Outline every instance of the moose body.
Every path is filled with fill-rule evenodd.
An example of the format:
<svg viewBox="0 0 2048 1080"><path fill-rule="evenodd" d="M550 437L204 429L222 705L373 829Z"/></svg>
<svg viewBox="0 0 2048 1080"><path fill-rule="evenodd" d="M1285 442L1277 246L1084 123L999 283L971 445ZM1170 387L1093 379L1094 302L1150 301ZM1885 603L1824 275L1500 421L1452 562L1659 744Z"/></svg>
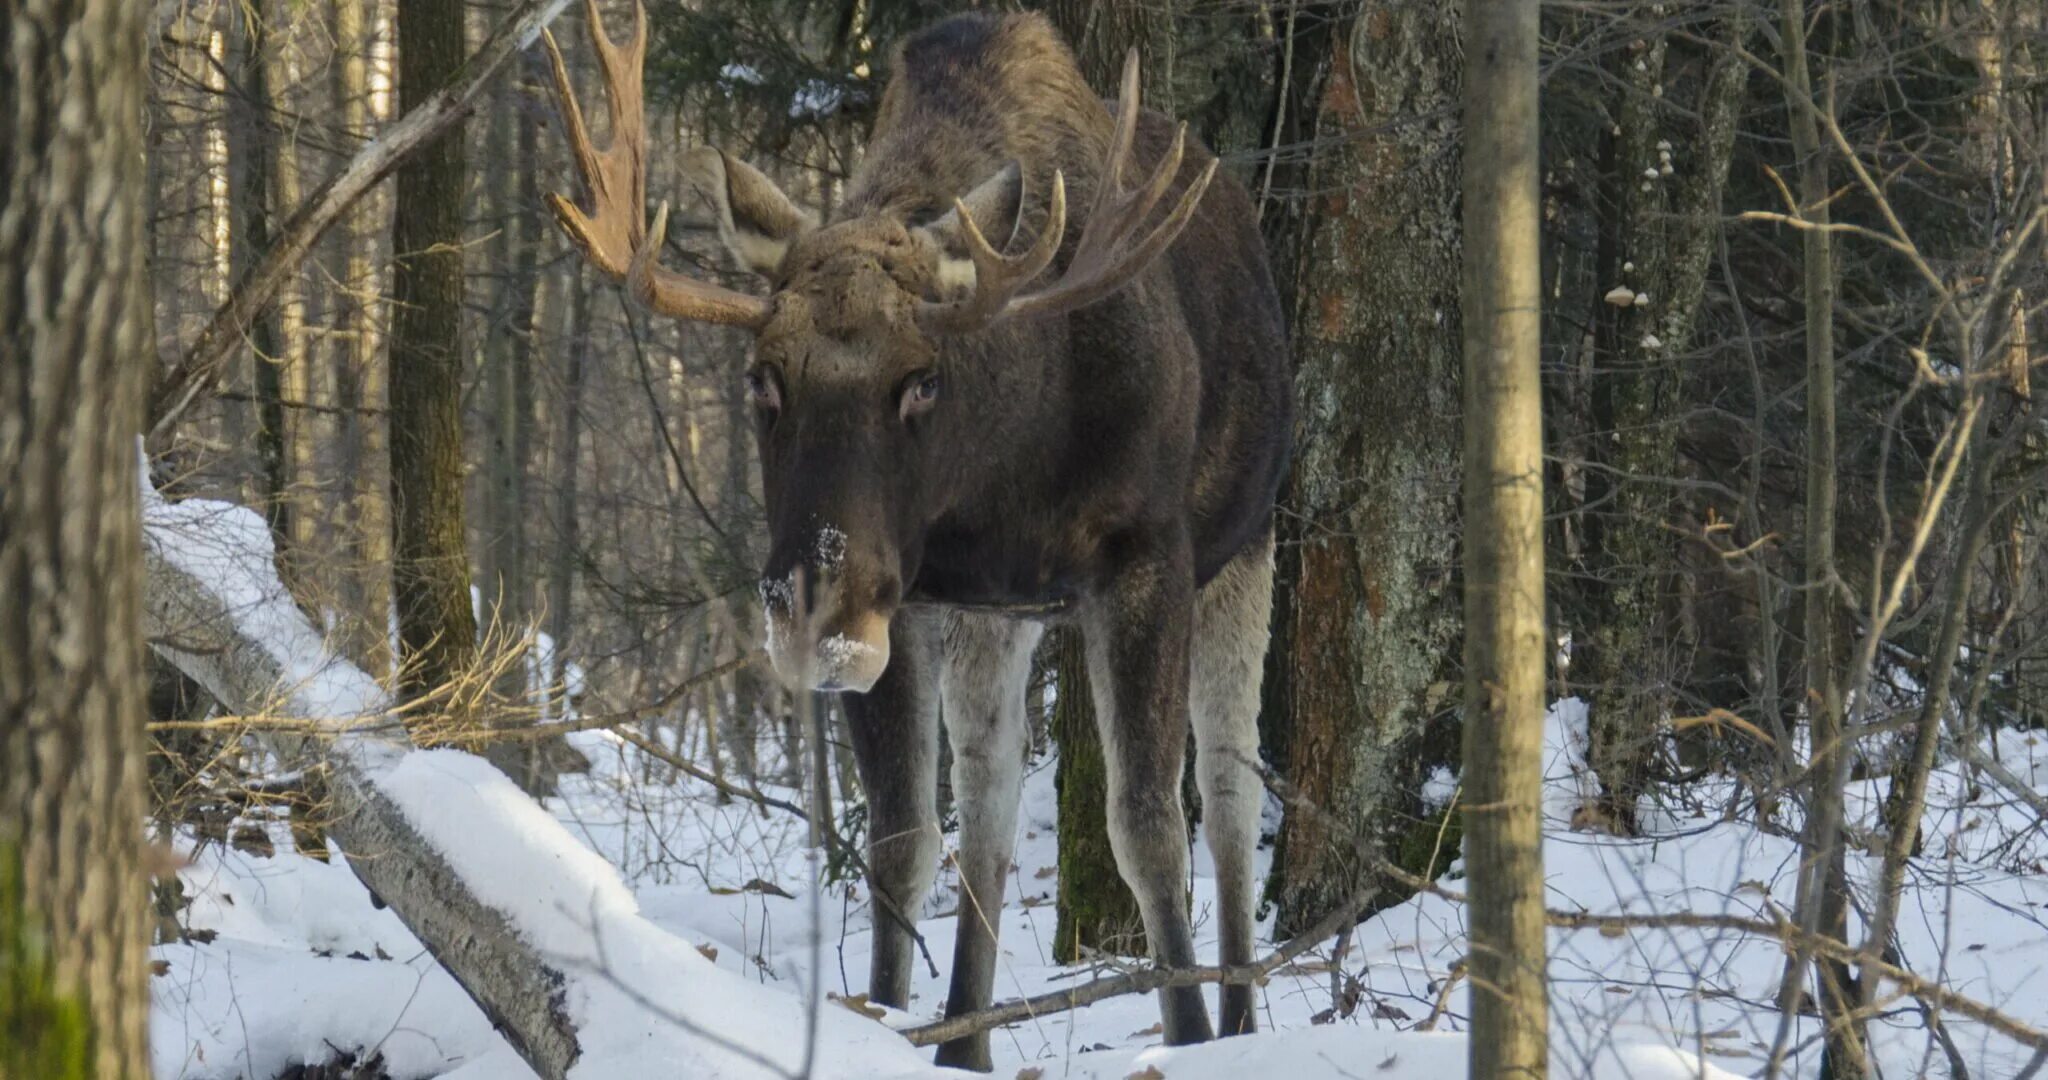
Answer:
<svg viewBox="0 0 2048 1080"><path fill-rule="evenodd" d="M1253 856L1259 811L1256 716L1271 594L1273 499L1288 458L1291 390L1284 324L1249 198L1162 117L1137 110L1134 60L1112 107L1091 92L1064 44L1041 16L961 15L930 27L902 45L865 158L828 223L792 203L761 173L716 151L693 152L690 169L735 257L770 282L767 298L735 293L654 267L667 208L645 229L637 89L644 28L622 49L605 40L590 12L612 97L613 146L591 151L556 63L572 140L599 208L590 214L557 197L557 216L588 256L658 312L752 328L756 347L746 376L755 407L770 538L762 589L774 666L794 687L840 690L868 807L870 886L913 914L933 883L940 847L935 801L939 724L949 735L959 816L960 911L947 1015L988 1006L1027 745L1025 694L1032 653L1048 623L1069 621L1083 634L1109 777L1108 822L1118 869L1138 900L1153 957L1171 967L1197 963L1185 900L1188 858L1180 785L1189 725L1219 888L1222 963L1253 960ZM913 945L908 929L877 904L870 998L907 1006ZM1213 1034L1198 987L1160 992L1167 1042L1197 1042ZM1253 1029L1252 988L1222 990L1221 1030ZM940 1063L989 1068L986 1033L942 1045ZM1126 168L1149 180L1125 192ZM1065 216L1067 193L1088 215Z"/></svg>

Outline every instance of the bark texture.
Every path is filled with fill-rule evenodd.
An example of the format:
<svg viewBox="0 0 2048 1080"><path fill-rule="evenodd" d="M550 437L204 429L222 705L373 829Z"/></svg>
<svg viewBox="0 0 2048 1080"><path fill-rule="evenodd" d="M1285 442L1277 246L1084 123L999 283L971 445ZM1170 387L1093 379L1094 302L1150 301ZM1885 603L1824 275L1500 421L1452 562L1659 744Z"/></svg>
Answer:
<svg viewBox="0 0 2048 1080"><path fill-rule="evenodd" d="M1679 640L1680 544L1670 526L1699 515L1674 498L1672 479L1678 477L1683 355L1690 343L1720 232L1718 218L1749 66L1727 47L1682 68L1707 70L1687 105L1671 92L1673 36L1659 31L1616 53L1609 67L1619 94L1604 172L1614 214L1603 222L1598 289L1626 288L1634 299L1626 304L1603 298L1597 305L1593 424L1604 435L1588 444L1598 466L1588 472L1587 502L1607 508L1588 519L1588 572L1581 576L1583 634L1575 634L1574 663L1590 705L1591 758L1603 791L1603 818L1624 831L1634 831L1637 801L1653 774L1657 742L1679 699L1715 672L1693 672L1686 658L1700 651ZM1743 9L1734 6L1721 22L1721 36L1731 47L1745 44L1750 23Z"/></svg>
<svg viewBox="0 0 2048 1080"><path fill-rule="evenodd" d="M0 286L0 886L0 1076L142 1080L147 1076L146 885L140 847L146 805L142 727L145 689L138 636L137 432L151 316L144 267L142 127L145 7L122 0L0 5L0 55L7 56L0 130Z"/></svg>
<svg viewBox="0 0 2048 1080"><path fill-rule="evenodd" d="M469 568L464 521L464 453L461 418L463 282L462 215L466 179L464 146L459 125L440 140L419 150L397 170L394 224L394 309L390 347L391 441L395 595L401 651L400 686L409 697L458 678L474 665L477 628L469 591ZM400 109L411 112L450 82L464 59L464 4L457 0L411 0L399 8L397 21Z"/></svg>
<svg viewBox="0 0 2048 1080"><path fill-rule="evenodd" d="M1469 1071L1473 1077L1544 1077L1548 1067L1546 949L1541 821L1547 645L1545 619L1540 351L1541 325L1537 0L1475 4L1468 18L1465 55L1463 206L1465 633L1464 775L1472 1001Z"/></svg>
<svg viewBox="0 0 2048 1080"><path fill-rule="evenodd" d="M1052 738L1060 750L1054 777L1058 801L1058 890L1054 953L1061 962L1081 962L1087 950L1107 950L1126 955L1145 955L1146 942L1137 901L1119 875L1109 841L1107 818L1107 776L1087 674L1084 643L1077 628L1056 630L1047 646L1058 686L1051 724Z"/></svg>
<svg viewBox="0 0 2048 1080"><path fill-rule="evenodd" d="M1303 930L1374 878L1361 844L1420 870L1438 846L1441 818L1420 803L1421 782L1437 767L1455 764L1455 646L1461 623L1453 580L1458 515L1455 422L1459 409L1457 155L1452 118L1459 97L1458 18L1455 6L1415 4L1366 10L1346 33L1335 34L1314 131L1321 149L1308 181L1317 220L1299 267L1296 321L1298 456L1285 497L1294 512L1281 514L1283 602L1277 612L1271 724L1288 732L1284 770L1311 806L1288 812L1269 893L1280 905L1278 935Z"/></svg>

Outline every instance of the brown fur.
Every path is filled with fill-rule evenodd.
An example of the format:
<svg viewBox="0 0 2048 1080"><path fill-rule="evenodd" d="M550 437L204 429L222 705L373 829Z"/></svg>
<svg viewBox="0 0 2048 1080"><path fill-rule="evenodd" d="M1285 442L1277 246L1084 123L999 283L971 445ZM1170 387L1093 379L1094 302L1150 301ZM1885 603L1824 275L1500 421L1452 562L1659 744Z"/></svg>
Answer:
<svg viewBox="0 0 2048 1080"><path fill-rule="evenodd" d="M1280 311L1248 196L1227 178L1212 184L1177 242L1119 291L1085 308L958 333L936 333L918 319L920 302L939 297L960 254L956 197L994 243L1022 249L1037 237L1056 170L1068 187L1069 225L1048 277L1062 272L1082 232L1115 124L1043 17L965 15L934 25L902 46L868 151L832 221L812 229L760 173L728 162L702 179L742 260L766 271L774 287L770 316L758 332L753 368L770 547L763 586L778 671L843 696L870 810L872 884L912 909L929 886L935 682L944 683L955 753L979 784L961 854L983 915L962 917L949 1015L987 1005L996 954L993 925L1015 801L1022 688L1016 653L1037 636L1033 628L942 632L902 603L911 596L954 607L1064 600L1085 634L1110 774L1112 848L1141 905L1155 956L1173 966L1195 962L1184 899L1185 825L1178 792L1195 682L1198 743L1216 751L1201 774L1231 835L1211 837L1226 872L1225 960L1251 959L1250 862L1258 800L1239 760L1255 750L1257 656L1262 654L1272 506L1291 435L1289 366ZM879 913L870 992L879 1003L907 1004L910 941ZM1212 1032L1197 990L1161 993L1167 1041L1198 1041ZM1150 112L1140 118L1129 185L1166 156L1174 126ZM941 1063L988 1067L986 1035L942 1046ZM1191 144L1164 205L1172 206L1211 155ZM1225 1030L1250 1029L1248 992L1225 995ZM1191 655L1230 675L1227 688L1193 677Z"/></svg>

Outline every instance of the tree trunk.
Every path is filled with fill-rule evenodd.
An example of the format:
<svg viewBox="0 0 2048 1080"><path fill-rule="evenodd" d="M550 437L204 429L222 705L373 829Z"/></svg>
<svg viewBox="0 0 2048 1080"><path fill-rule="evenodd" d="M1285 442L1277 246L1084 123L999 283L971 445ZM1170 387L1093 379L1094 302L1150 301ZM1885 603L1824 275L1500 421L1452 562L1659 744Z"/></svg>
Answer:
<svg viewBox="0 0 2048 1080"><path fill-rule="evenodd" d="M1459 410L1457 151L1447 120L1458 103L1458 15L1454 4L1418 4L1370 10L1330 38L1330 64L1313 130L1321 150L1308 179L1314 225L1303 252L1295 324L1299 456L1284 499L1283 572L1293 584L1278 612L1268 705L1283 709L1271 722L1288 733L1284 769L1306 803L1285 816L1270 892L1280 904L1279 937L1303 930L1375 879L1368 848L1418 873L1438 873L1459 848L1440 808L1422 805L1423 780L1457 762L1454 653L1461 622L1453 584L1457 527L1457 450L1446 429Z"/></svg>
<svg viewBox="0 0 2048 1080"><path fill-rule="evenodd" d="M1464 112L1463 265L1465 611L1464 774L1472 1000L1469 1070L1472 1077L1544 1077L1547 1073L1547 994L1542 831L1543 741L1548 645L1545 623L1540 350L1541 304L1538 96L1539 11L1536 0L1500 0L1473 5L1467 24Z"/></svg>
<svg viewBox="0 0 2048 1080"><path fill-rule="evenodd" d="M1087 949L1146 956L1146 941L1137 902L1117 871L1107 832L1107 777L1086 670L1086 652L1079 628L1056 629L1048 649L1057 686L1050 727L1053 742L1060 748L1055 774L1058 809L1058 881L1054 956L1061 963L1082 963Z"/></svg>
<svg viewBox="0 0 2048 1080"><path fill-rule="evenodd" d="M140 847L144 816L144 678L140 658L136 432L141 428L142 363L151 348L151 299L144 272L142 129L145 7L120 0L8 6L0 18L8 104L0 121L0 250L0 447L0 695L0 1033L0 1075L68 1080L146 1080L148 1069L147 886Z"/></svg>
<svg viewBox="0 0 2048 1080"><path fill-rule="evenodd" d="M1800 928L1840 941L1847 941L1846 857L1841 832L1847 747L1844 743L1843 661L1835 623L1835 560L1836 462L1834 309L1836 292L1827 159L1809 69L1804 0L1783 0L1781 7L1782 56L1790 128L1797 164L1800 215L1814 226L1801 231L1807 391L1805 483L1804 610L1806 702L1809 711L1812 766L1796 905ZM1827 1026L1823 1074L1841 1080L1867 1075L1858 1025L1851 1016L1857 1001L1847 963L1825 959L1818 964L1820 1013ZM1798 1009L1807 958L1800 951L1793 955L1779 998L1780 1011L1789 1014Z"/></svg>
<svg viewBox="0 0 2048 1080"><path fill-rule="evenodd" d="M317 755L328 768L325 827L371 893L393 910L470 995L530 1066L543 1077L562 1078L579 1053L578 1033L565 1004L568 973L517 935L506 899L481 893L443 853L424 841L377 781L399 749L362 730L363 716L328 716L335 685L348 686L346 661L333 659L314 681L291 669L272 652L279 642L247 638L210 582L198 580L161 554L166 539L156 537L144 551L147 573L142 630L159 654L202 685L232 712L337 721L337 730L358 732L338 738L270 732L266 746L283 761L302 763ZM493 825L490 812L477 815L476 827ZM305 624L278 631L312 634Z"/></svg>
<svg viewBox="0 0 2048 1080"><path fill-rule="evenodd" d="M338 478L341 526L345 534L338 573L345 617L339 640L345 653L379 682L388 682L391 666L391 529L388 498L388 430L382 410L386 403L386 373L372 315L379 293L379 276L371 257L373 241L370 212L360 204L347 214L341 241L346 251L344 274L335 298L337 403L340 421ZM371 132L369 58L371 42L366 7L370 0L334 0L335 89L344 128L352 139L369 139Z"/></svg>
<svg viewBox="0 0 2048 1080"><path fill-rule="evenodd" d="M526 633L533 614L533 577L527 561L528 467L532 449L534 394L532 371L543 281L535 244L539 216L533 167L491 171L485 175L499 239L492 249L501 282L482 358L487 416L479 586L492 637L507 645ZM489 134L493 161L534 162L538 151L535 120L522 105L523 92L516 71L499 92ZM515 741L491 746L486 755L531 794L553 793L556 779L546 764L556 756L541 742ZM528 663L508 665L495 688L498 699L531 707Z"/></svg>
<svg viewBox="0 0 2048 1080"><path fill-rule="evenodd" d="M1677 629L1681 543L1669 527L1688 512L1672 495L1677 475L1682 355L1689 344L1719 232L1718 215L1749 68L1732 47L1715 50L1693 108L1679 105L1666 90L1671 35L1654 31L1615 55L1609 75L1621 93L1603 172L1612 214L1603 218L1593 388L1594 437L1587 447L1597 467L1588 471L1587 504L1604 507L1587 521L1588 558L1574 642L1575 679L1589 700L1590 759L1602 787L1601 817L1623 832L1635 831L1637 803L1653 774L1657 745L1677 699L1694 682ZM1741 47L1749 34L1745 11L1733 7L1724 20L1723 39ZM1619 303L1614 288L1630 290Z"/></svg>
<svg viewBox="0 0 2048 1080"><path fill-rule="evenodd" d="M275 128L270 121L270 25L264 4L253 2L230 7L232 72L226 96L226 128L232 214L230 257L231 277L239 281L270 250L279 155ZM255 438L262 504L280 559L280 573L289 582L296 577L282 564L293 557L284 403L285 344L281 325L282 305L268 307L249 324L251 386L256 400L257 428Z"/></svg>
<svg viewBox="0 0 2048 1080"><path fill-rule="evenodd" d="M463 677L475 663L476 634L465 533L461 402L463 297L462 206L466 178L463 140L459 123L433 144L422 148L397 169L393 228L394 300L389 362L395 593L401 654L400 687L408 698ZM399 7L397 23L400 110L415 109L449 81L464 62L464 4L457 0L410 0Z"/></svg>
<svg viewBox="0 0 2048 1080"><path fill-rule="evenodd" d="M579 266L568 271L570 299L562 348L563 372L556 402L555 553L549 580L547 619L553 647L551 668L545 675L559 702L552 711L557 718L566 716L570 701L567 660L573 626L572 615L576 575L580 552L578 497L584 378L590 331L589 305L591 290Z"/></svg>

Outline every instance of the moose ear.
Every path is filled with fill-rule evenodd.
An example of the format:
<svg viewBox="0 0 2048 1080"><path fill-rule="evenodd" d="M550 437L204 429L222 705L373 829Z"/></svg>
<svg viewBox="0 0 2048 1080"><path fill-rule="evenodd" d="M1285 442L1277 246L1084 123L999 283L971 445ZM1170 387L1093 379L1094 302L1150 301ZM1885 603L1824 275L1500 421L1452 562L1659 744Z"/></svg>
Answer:
<svg viewBox="0 0 2048 1080"><path fill-rule="evenodd" d="M716 149L700 148L685 155L683 167L686 176L705 196L716 210L721 238L736 260L747 269L765 275L775 272L792 242L817 227L816 215L792 202L767 176L755 168Z"/></svg>
<svg viewBox="0 0 2048 1080"><path fill-rule="evenodd" d="M971 216L975 225L994 250L1004 252L1020 228L1023 197L1023 182L1020 167L1013 162L990 176L959 200ZM964 225L956 207L920 229L933 242L939 253L937 280L941 289L947 291L971 289L975 282L975 268L967 253Z"/></svg>

